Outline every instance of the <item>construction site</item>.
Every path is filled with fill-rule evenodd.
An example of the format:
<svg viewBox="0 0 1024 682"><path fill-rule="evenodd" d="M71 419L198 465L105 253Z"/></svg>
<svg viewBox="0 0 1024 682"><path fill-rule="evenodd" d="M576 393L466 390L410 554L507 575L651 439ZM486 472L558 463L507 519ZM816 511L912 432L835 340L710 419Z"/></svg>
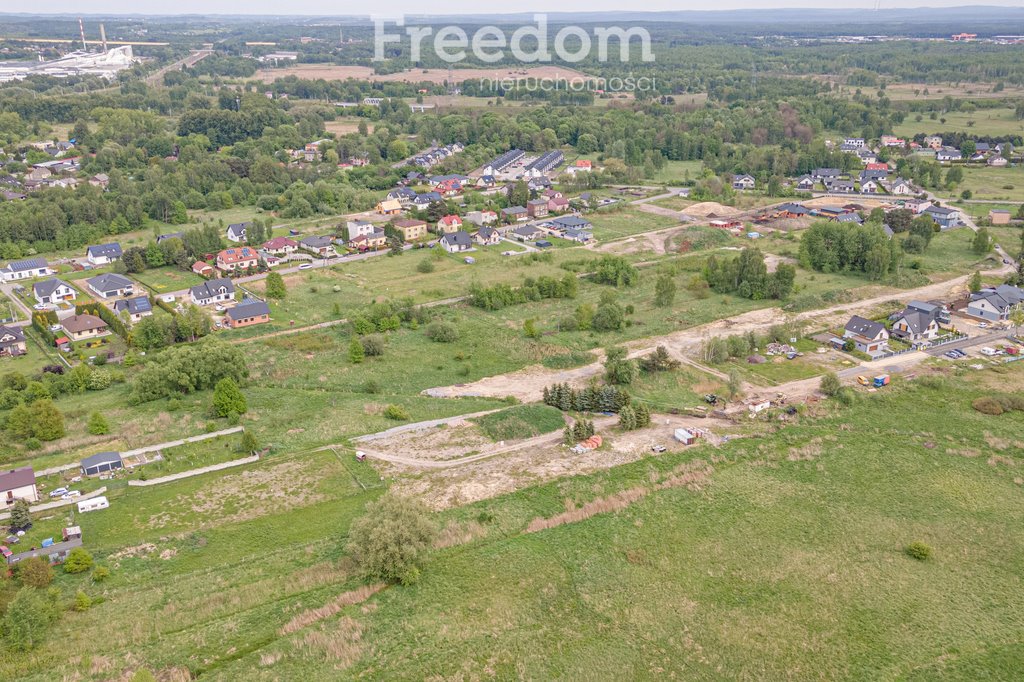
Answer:
<svg viewBox="0 0 1024 682"><path fill-rule="evenodd" d="M81 49L72 51L56 59L34 61L22 61L0 62L0 83L19 81L32 76L46 76L56 78L68 78L84 76L95 76L111 80L115 78L119 72L132 67L137 61L131 45L120 45L112 48L107 43L104 25L100 24L100 40L98 44L93 40L93 46L98 45L100 51L90 51L82 22L79 19Z"/></svg>

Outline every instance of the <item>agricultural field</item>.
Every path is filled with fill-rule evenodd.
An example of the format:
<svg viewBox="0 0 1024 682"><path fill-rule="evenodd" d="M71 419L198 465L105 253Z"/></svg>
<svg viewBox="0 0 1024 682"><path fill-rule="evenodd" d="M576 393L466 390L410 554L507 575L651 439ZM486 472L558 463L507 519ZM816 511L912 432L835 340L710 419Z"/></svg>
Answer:
<svg viewBox="0 0 1024 682"><path fill-rule="evenodd" d="M997 136L1020 135L1024 132L1024 122L1016 117L1014 109L1010 107L983 109L968 113L956 111L944 112L940 118L945 120L944 124L940 119L932 120L926 115L919 122L913 114L907 116L903 122L894 126L894 134L901 137L910 138L919 133L928 135L946 132L960 132L981 136Z"/></svg>
<svg viewBox="0 0 1024 682"><path fill-rule="evenodd" d="M964 167L964 180L957 187L954 193L958 197L962 191L969 190L972 194L971 199L993 200L1004 201L1019 204L1024 202L1024 166L1019 166L999 168L977 167Z"/></svg>

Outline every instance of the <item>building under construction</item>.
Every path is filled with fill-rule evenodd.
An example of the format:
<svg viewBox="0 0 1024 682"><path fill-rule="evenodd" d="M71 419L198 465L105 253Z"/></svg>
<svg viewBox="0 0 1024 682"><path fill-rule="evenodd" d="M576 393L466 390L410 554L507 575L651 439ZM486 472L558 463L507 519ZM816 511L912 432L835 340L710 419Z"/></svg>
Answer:
<svg viewBox="0 0 1024 682"><path fill-rule="evenodd" d="M20 61L10 62L0 62L0 83L21 80L34 75L41 75L59 78L66 78L80 76L97 76L108 79L114 79L117 73L132 66L136 62L131 45L123 45L108 50L104 26L100 25L101 44L102 50L98 52L88 51L84 29L80 19L79 23L82 45L81 50L71 52L57 59L46 61L41 59L37 62Z"/></svg>

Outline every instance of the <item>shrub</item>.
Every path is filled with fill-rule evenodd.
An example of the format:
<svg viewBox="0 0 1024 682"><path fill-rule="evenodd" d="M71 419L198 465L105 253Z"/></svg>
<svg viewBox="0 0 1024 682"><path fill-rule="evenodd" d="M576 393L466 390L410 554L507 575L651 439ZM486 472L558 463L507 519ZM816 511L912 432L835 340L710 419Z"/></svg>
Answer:
<svg viewBox="0 0 1024 682"><path fill-rule="evenodd" d="M244 414L247 410L247 402L234 379L230 377L225 377L216 383L213 399L214 412L220 417L226 417L232 413L239 415Z"/></svg>
<svg viewBox="0 0 1024 682"><path fill-rule="evenodd" d="M37 588L42 588L48 586L52 581L54 577L54 572L52 568L46 560L40 557L33 557L22 561L17 564L16 573L18 578L22 585Z"/></svg>
<svg viewBox="0 0 1024 682"><path fill-rule="evenodd" d="M932 549L929 545L919 541L915 541L907 546L905 549L905 553L909 556L919 561L924 561L931 557Z"/></svg>
<svg viewBox="0 0 1024 682"><path fill-rule="evenodd" d="M423 273L431 273L435 271L435 266L433 262L428 258L424 258L417 264L416 268L418 272Z"/></svg>
<svg viewBox="0 0 1024 682"><path fill-rule="evenodd" d="M822 378L820 384L820 391L825 395L829 397L834 397L838 395L842 389L842 385L838 376L833 372L827 372Z"/></svg>
<svg viewBox="0 0 1024 682"><path fill-rule="evenodd" d="M3 621L3 631L8 646L15 651L27 651L39 645L45 637L55 616L54 604L48 603L43 593L30 587L25 587L18 591L8 605Z"/></svg>
<svg viewBox="0 0 1024 682"><path fill-rule="evenodd" d="M391 404L385 408L383 413L384 417L391 420L401 421L410 420L410 415L402 406Z"/></svg>
<svg viewBox="0 0 1024 682"><path fill-rule="evenodd" d="M450 323L442 321L436 321L429 324L426 329L426 336L435 342L442 343L452 343L458 340L459 337L458 330Z"/></svg>
<svg viewBox="0 0 1024 682"><path fill-rule="evenodd" d="M76 547L70 551L63 565L64 572L70 574L76 574L85 572L93 567L93 557L88 551L81 547Z"/></svg>
<svg viewBox="0 0 1024 682"><path fill-rule="evenodd" d="M381 388L379 383L375 380L371 379L366 381L363 385L361 389L363 393L372 394L376 394L381 392Z"/></svg>
<svg viewBox="0 0 1024 682"><path fill-rule="evenodd" d="M437 535L437 529L425 507L417 501L388 494L366 506L366 514L354 521L349 529L347 549L359 567L368 576L390 582L409 584L416 582L426 557Z"/></svg>
<svg viewBox="0 0 1024 682"><path fill-rule="evenodd" d="M97 565L92 572L92 581L96 583L101 583L110 577L110 570L107 566Z"/></svg>
<svg viewBox="0 0 1024 682"><path fill-rule="evenodd" d="M991 397L986 396L975 399L972 403L972 406L975 410L988 415L999 415L1004 412L1003 408L999 401Z"/></svg>
<svg viewBox="0 0 1024 682"><path fill-rule="evenodd" d="M109 424L103 415L98 412L93 412L90 416L87 426L88 432L92 435L101 435L108 434L110 430Z"/></svg>
<svg viewBox="0 0 1024 682"><path fill-rule="evenodd" d="M92 606L92 601L88 595L82 590L78 590L73 604L73 608L75 611L82 612L87 610Z"/></svg>
<svg viewBox="0 0 1024 682"><path fill-rule="evenodd" d="M372 334L361 338L361 342L365 357L372 357L384 355L385 341L384 337L378 334Z"/></svg>

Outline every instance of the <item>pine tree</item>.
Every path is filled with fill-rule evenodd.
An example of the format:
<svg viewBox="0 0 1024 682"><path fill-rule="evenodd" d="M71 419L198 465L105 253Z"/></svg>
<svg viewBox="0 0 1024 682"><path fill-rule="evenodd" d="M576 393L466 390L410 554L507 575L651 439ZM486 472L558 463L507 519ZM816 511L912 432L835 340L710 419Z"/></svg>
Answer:
<svg viewBox="0 0 1024 682"><path fill-rule="evenodd" d="M365 354L364 348L358 338L353 337L349 346L349 360L354 364L358 364L363 361Z"/></svg>
<svg viewBox="0 0 1024 682"><path fill-rule="evenodd" d="M284 299L287 294L286 286L283 278L280 273L272 272L267 275L265 292L267 297L278 300Z"/></svg>
<svg viewBox="0 0 1024 682"><path fill-rule="evenodd" d="M571 446L576 444L574 433L572 427L566 425L563 431L563 441L566 445Z"/></svg>
<svg viewBox="0 0 1024 682"><path fill-rule="evenodd" d="M220 417L226 417L232 413L239 415L244 414L247 410L247 402L234 379L230 377L226 377L217 382L214 392L213 403L215 414Z"/></svg>
<svg viewBox="0 0 1024 682"><path fill-rule="evenodd" d="M645 403L639 402L635 404L636 424L638 429L650 425L651 421L650 412L648 407Z"/></svg>
<svg viewBox="0 0 1024 682"><path fill-rule="evenodd" d="M11 529L28 529L32 524L29 503L22 499L18 499L14 504L10 514L9 522Z"/></svg>
<svg viewBox="0 0 1024 682"><path fill-rule="evenodd" d="M618 425L620 429L627 431L635 429L637 425L636 422L636 415L632 407L627 405L622 408L619 413L619 420Z"/></svg>
<svg viewBox="0 0 1024 682"><path fill-rule="evenodd" d="M108 434L110 430L110 426L104 416L99 412L93 412L90 416L87 426L88 432L92 435L101 435Z"/></svg>

